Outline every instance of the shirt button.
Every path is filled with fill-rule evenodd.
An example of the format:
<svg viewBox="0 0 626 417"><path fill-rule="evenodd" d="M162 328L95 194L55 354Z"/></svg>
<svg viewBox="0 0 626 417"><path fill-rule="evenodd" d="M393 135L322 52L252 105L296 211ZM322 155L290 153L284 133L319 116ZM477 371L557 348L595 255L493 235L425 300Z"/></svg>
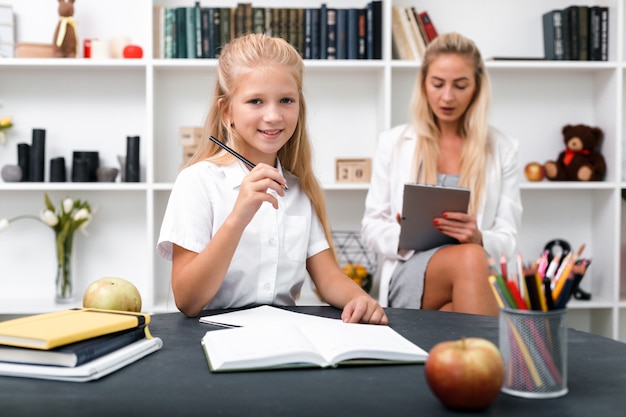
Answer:
<svg viewBox="0 0 626 417"><path fill-rule="evenodd" d="M276 239L274 238L270 238L269 242L270 246L276 246Z"/></svg>
<svg viewBox="0 0 626 417"><path fill-rule="evenodd" d="M263 288L265 289L263 290L269 290L270 288L270 287L269 283L265 283Z"/></svg>

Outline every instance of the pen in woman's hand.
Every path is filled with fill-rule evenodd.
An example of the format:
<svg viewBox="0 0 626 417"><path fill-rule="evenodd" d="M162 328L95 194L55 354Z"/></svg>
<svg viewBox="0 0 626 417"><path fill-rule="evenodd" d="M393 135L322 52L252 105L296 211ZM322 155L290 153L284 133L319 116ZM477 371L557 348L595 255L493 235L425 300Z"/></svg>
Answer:
<svg viewBox="0 0 626 417"><path fill-rule="evenodd" d="M251 169L255 168L255 164L254 164L243 156L235 151L231 148L226 145L213 136L209 136L209 139L226 151L234 156L246 165ZM282 185L279 181L273 180L277 183L282 187L284 191L288 191L288 187L286 183Z"/></svg>

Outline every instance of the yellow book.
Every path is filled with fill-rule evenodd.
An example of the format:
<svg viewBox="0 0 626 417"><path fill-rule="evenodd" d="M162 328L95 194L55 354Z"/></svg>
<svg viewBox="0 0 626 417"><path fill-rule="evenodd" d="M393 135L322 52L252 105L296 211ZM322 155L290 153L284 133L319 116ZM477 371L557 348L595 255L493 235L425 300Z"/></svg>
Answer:
<svg viewBox="0 0 626 417"><path fill-rule="evenodd" d="M34 315L0 322L0 344L46 350L103 335L147 325L150 321L150 315L144 313L78 308Z"/></svg>

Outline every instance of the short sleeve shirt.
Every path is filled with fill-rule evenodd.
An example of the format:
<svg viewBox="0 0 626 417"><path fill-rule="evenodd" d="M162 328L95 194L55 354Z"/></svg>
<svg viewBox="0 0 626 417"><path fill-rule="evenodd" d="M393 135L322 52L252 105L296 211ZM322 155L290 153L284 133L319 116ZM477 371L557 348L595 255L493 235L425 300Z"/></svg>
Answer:
<svg viewBox="0 0 626 417"><path fill-rule="evenodd" d="M329 248L323 229L308 197L299 186L297 177L284 171L289 189L283 198L270 189L278 201L278 210L268 203L262 205L244 231L222 284L215 296L204 308L209 309L240 307L258 304L293 305L307 275L306 258ZM199 254L207 245L230 213L238 196L240 184L248 171L239 161L223 166L204 161L188 167L180 172L172 189L162 224L156 250L164 259L172 260L173 243Z"/></svg>

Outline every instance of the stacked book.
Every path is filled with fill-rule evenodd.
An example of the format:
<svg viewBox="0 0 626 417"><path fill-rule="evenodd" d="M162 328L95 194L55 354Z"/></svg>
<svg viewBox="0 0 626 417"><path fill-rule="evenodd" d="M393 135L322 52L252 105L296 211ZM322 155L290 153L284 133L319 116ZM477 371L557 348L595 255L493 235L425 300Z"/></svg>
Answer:
<svg viewBox="0 0 626 417"><path fill-rule="evenodd" d="M401 7L392 5L392 36L393 56L395 59L408 60L421 60L429 43L439 35L427 11L419 11L414 7Z"/></svg>
<svg viewBox="0 0 626 417"><path fill-rule="evenodd" d="M11 6L9 5L0 4L0 58L10 58L14 57L15 41L15 32L13 11Z"/></svg>
<svg viewBox="0 0 626 417"><path fill-rule="evenodd" d="M150 318L149 314L106 310L78 308L28 316L0 322L0 375L81 382L98 379L115 371L161 348L163 343L160 338L152 336L148 329Z"/></svg>
<svg viewBox="0 0 626 417"><path fill-rule="evenodd" d="M205 6L198 2L193 5L176 7L154 6L153 10L154 46L154 57L158 59L183 58L187 59L208 58L218 58L222 46L234 38L249 33L261 33L271 36L283 38L293 45L304 59L382 59L382 0L369 1L363 8L333 8L324 3L317 7L261 7L249 2L239 3L234 7Z"/></svg>
<svg viewBox="0 0 626 417"><path fill-rule="evenodd" d="M602 6L581 6L573 5L562 9L555 9L545 13L542 16L545 59L551 60L608 61L608 36L609 8Z"/></svg>

